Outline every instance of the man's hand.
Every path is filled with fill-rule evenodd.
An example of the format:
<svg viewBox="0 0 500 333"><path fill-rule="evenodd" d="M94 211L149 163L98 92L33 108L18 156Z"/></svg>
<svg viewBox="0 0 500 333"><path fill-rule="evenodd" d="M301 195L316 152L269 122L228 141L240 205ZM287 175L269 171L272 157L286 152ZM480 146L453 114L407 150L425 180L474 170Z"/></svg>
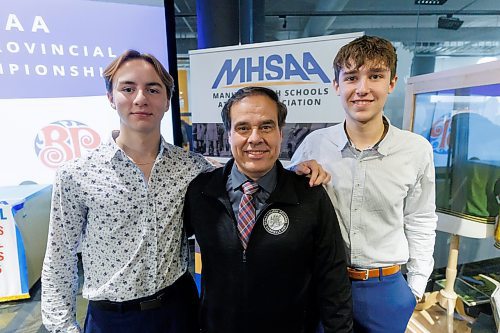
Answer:
<svg viewBox="0 0 500 333"><path fill-rule="evenodd" d="M216 159L204 156L205 160L206 160L216 168L218 168L223 166L225 165L221 163L217 160Z"/></svg>
<svg viewBox="0 0 500 333"><path fill-rule="evenodd" d="M294 166L291 170L295 172L298 175L304 175L310 178L309 184L311 187L321 185L325 185L330 182L331 178L330 174L324 170L320 164L318 164L316 160L307 160L309 161L304 161Z"/></svg>

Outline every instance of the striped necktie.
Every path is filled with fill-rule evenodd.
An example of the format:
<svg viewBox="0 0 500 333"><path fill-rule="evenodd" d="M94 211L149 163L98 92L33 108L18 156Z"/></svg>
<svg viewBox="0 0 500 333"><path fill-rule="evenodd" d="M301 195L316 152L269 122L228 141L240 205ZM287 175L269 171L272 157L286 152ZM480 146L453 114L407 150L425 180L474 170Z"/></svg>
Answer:
<svg viewBox="0 0 500 333"><path fill-rule="evenodd" d="M254 225L256 216L255 207L253 200L253 195L257 192L259 188L258 184L252 181L247 181L242 185L243 195L239 205L238 220L238 228L240 239L244 249L246 249L251 232Z"/></svg>

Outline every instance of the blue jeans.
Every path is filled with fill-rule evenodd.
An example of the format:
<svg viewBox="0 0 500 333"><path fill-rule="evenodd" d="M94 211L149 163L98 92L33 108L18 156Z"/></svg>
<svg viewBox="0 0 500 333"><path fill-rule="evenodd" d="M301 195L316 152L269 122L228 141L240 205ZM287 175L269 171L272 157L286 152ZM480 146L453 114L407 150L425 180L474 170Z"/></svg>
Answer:
<svg viewBox="0 0 500 333"><path fill-rule="evenodd" d="M351 280L353 304L354 333L404 333L410 318L416 305L416 300L401 272L392 275L373 278L363 281L355 280Z"/></svg>

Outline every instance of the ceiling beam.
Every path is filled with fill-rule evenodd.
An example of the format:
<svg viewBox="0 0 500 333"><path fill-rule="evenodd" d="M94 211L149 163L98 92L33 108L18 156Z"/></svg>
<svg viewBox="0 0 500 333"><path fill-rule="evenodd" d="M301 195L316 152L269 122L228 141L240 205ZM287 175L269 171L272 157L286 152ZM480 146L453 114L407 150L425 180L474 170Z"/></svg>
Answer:
<svg viewBox="0 0 500 333"><path fill-rule="evenodd" d="M416 28L370 28L368 29L361 27L358 29L341 29L329 30L327 34L335 34L350 33L358 31L363 31L368 35L382 36L394 42L442 42L459 41L470 42L499 41L500 27L494 28L488 27L466 28L461 28L457 30L450 30L431 28L418 28L418 35Z"/></svg>
<svg viewBox="0 0 500 333"><path fill-rule="evenodd" d="M442 15L451 14L460 16L469 15L483 16L487 15L491 16L500 15L500 10L496 9L489 10L470 10L457 12L456 10L420 10L422 11L414 10L367 10L345 11L346 10L338 11L292 11L266 12L264 16L293 16L300 17L309 16L313 17L332 16L417 16Z"/></svg>
<svg viewBox="0 0 500 333"><path fill-rule="evenodd" d="M458 12L455 10L449 9L451 10L419 10L380 10L382 11L374 10L339 11L276 11L266 12L264 16L271 17L287 16L294 17L317 17L328 16L326 17L335 16L419 16L445 15L449 14L461 16L483 16L487 15L491 16L500 15L500 10L496 9L480 10L466 10ZM196 17L196 12L185 12L183 13L175 13L175 17Z"/></svg>

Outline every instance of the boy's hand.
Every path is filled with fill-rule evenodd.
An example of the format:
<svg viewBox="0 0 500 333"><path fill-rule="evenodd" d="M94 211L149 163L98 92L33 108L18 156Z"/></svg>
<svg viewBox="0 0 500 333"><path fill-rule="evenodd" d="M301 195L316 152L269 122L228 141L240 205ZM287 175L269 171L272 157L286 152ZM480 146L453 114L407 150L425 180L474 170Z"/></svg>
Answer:
<svg viewBox="0 0 500 333"><path fill-rule="evenodd" d="M304 161L294 166L291 170L295 172L298 175L304 175L310 178L309 184L311 187L321 185L325 185L330 182L331 178L330 174L322 168L321 164L318 164L316 160L307 160L309 161Z"/></svg>

